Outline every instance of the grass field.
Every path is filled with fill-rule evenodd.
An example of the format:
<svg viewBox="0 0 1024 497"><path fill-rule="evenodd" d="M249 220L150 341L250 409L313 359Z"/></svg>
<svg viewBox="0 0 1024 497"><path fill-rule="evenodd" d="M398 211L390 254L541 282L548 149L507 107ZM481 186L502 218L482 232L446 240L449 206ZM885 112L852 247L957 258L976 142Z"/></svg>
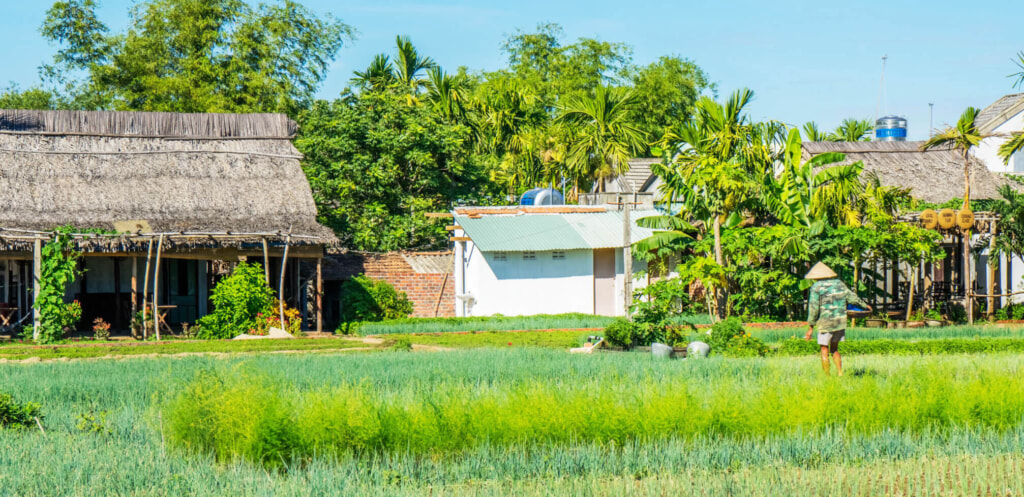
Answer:
<svg viewBox="0 0 1024 497"><path fill-rule="evenodd" d="M414 318L376 322L359 323L357 327L357 334L370 335L417 333L435 333L477 331L542 330L596 328L603 328L615 319L610 317L585 314L564 314L560 315L504 316L456 318ZM712 323L709 315L683 316L675 318L676 323L707 324Z"/></svg>
<svg viewBox="0 0 1024 497"><path fill-rule="evenodd" d="M259 495L731 495L750 496L873 495L1024 495L1024 356L1012 354L924 357L862 357L848 359L848 377L830 380L818 375L816 357L658 362L638 353L572 357L563 351L536 349L489 350L427 353L319 354L230 357L187 356L106 361L0 364L1 390L43 405L47 432L0 430L0 495ZM322 444L314 455L298 449L268 466L230 457L230 446L183 445L173 431L180 420L195 422L198 433L278 434L286 440L289 424L268 424L267 398L280 398L286 418ZM171 408L184 392L203 387L203 378L219 378L220 392L249 392L241 398L211 396L205 416L182 418ZM344 446L375 424L412 437L405 445ZM79 431L79 415L106 411L109 433ZM460 446L415 445L413 441L447 440L459 433ZM242 378L257 379L258 390L247 390ZM457 420L459 411L474 414L463 422L436 422ZM589 430L564 437L573 426ZM262 453L273 455L273 438ZM516 439L518 429L533 435Z"/></svg>
<svg viewBox="0 0 1024 497"><path fill-rule="evenodd" d="M325 351L363 347L368 345L346 340L322 339L265 340L256 340L169 341L157 343L137 342L103 342L93 343L87 342L68 344L57 346L36 346L28 344L11 344L0 347L0 359L9 360L20 360L37 357L41 359L79 359L112 356L125 356L157 354L208 353L242 353L295 351L300 352Z"/></svg>

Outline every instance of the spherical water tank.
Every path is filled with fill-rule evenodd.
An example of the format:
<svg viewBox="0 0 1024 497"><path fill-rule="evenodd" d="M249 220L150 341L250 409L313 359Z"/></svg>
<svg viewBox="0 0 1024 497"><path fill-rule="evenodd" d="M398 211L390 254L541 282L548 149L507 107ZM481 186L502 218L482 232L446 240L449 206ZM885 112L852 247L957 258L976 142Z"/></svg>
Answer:
<svg viewBox="0 0 1024 497"><path fill-rule="evenodd" d="M890 115L876 119L875 136L875 141L906 141L907 137L907 122L906 118L900 116Z"/></svg>
<svg viewBox="0 0 1024 497"><path fill-rule="evenodd" d="M528 191L521 196L520 205L564 205L564 198L560 192L552 188L537 188Z"/></svg>

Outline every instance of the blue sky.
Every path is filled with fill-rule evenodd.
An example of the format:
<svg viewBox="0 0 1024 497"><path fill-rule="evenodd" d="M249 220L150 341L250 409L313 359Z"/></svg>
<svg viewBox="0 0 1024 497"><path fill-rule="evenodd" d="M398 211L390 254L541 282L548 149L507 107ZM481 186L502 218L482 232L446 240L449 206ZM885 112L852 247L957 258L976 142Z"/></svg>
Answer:
<svg viewBox="0 0 1024 497"><path fill-rule="evenodd" d="M882 55L888 54L887 111L908 116L911 139L922 139L928 134L929 102L934 103L934 126L953 122L966 105L982 107L1014 89L1007 75L1016 71L1011 59L1024 45L1024 2L1019 0L965 1L890 0L886 2L768 1L753 0L729 1L628 2L623 0L559 1L528 0L491 2L461 0L377 1L299 0L318 13L330 12L358 30L358 39L341 50L319 95L330 99L344 88L353 70L365 67L376 52L391 51L395 34L410 35L418 48L451 71L463 64L472 69L496 69L505 63L498 47L507 34L547 21L562 24L567 38L588 37L631 44L636 63L650 62L665 54L676 54L695 60L725 92L746 86L757 93L750 112L757 119L778 119L795 125L812 119L828 130L847 117L874 117L878 97ZM0 27L7 45L0 59L0 85L12 80L24 87L37 82L37 68L55 49L42 40L37 31L51 0L0 0ZM132 0L101 0L100 17L116 31L125 25Z"/></svg>

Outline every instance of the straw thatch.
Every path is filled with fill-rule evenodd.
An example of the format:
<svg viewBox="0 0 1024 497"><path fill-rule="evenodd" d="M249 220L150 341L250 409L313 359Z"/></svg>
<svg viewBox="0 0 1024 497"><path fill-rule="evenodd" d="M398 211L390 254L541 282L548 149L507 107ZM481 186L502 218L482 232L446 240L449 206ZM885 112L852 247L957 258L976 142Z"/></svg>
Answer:
<svg viewBox="0 0 1024 497"><path fill-rule="evenodd" d="M79 229L113 230L116 222L144 220L154 232L283 233L270 241L279 244L290 230L295 244L325 244L337 242L330 230L318 224L311 191L298 159L302 157L287 138L295 132L295 123L281 115L257 115L31 111L0 111L0 229L49 230L67 224ZM262 236L215 240L209 237L186 242L191 246L213 246L261 243ZM132 250L145 242L121 238L106 243L92 242L93 250ZM17 243L0 241L0 248L21 249ZM0 239L9 238L10 231L0 231Z"/></svg>
<svg viewBox="0 0 1024 497"><path fill-rule="evenodd" d="M838 152L847 155L844 164L860 161L864 163L864 173L875 172L882 184L888 186L909 187L914 197L929 203L941 203L963 196L963 159L956 151L946 149L923 152L919 149L923 142L805 142L803 146L804 158L828 152ZM979 160L972 158L970 164L971 188L971 199L998 198L998 187L1006 183L1005 179L987 169Z"/></svg>

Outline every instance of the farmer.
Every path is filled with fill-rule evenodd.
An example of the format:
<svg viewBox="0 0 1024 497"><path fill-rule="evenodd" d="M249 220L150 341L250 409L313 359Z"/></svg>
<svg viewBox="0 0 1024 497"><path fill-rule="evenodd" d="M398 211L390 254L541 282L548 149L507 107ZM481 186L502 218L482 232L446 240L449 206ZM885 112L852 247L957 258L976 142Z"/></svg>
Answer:
<svg viewBox="0 0 1024 497"><path fill-rule="evenodd" d="M816 324L818 328L818 337L817 342L820 346L822 367L825 373L830 374L829 354L831 353L839 376L843 375L841 358L838 348L838 343L845 340L846 316L847 304L852 303L863 307L870 311L871 307L846 286L828 266L819 262L806 274L805 279L816 280L810 290L808 309L808 319L809 327L804 340L810 341Z"/></svg>

